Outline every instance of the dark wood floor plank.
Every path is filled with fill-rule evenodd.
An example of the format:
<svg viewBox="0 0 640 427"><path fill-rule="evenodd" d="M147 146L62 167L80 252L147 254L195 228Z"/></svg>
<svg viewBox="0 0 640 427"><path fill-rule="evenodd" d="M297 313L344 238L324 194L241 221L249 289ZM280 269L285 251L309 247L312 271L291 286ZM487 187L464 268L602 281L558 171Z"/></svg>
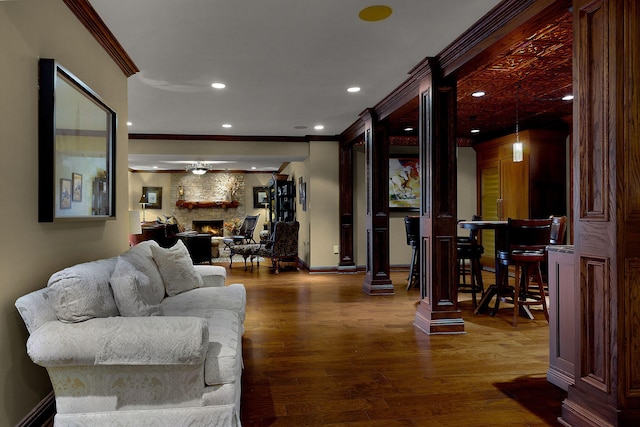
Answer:
<svg viewBox="0 0 640 427"><path fill-rule="evenodd" d="M363 274L311 274L287 270L276 276L263 264L252 272L239 268L228 270L228 283L244 283L247 288L247 317L245 322L242 421L244 426L347 426L352 427L437 426L556 426L562 401L567 394L545 380L548 363L548 325L540 313L534 311L535 320L520 319L517 329L512 327L510 306L505 304L496 316L474 315L469 294L460 295L466 335L429 336L412 326L420 294L417 289L406 290L406 271L392 272L391 277L396 287L394 296L368 296L362 290ZM490 283L494 280L487 272L485 282Z"/></svg>

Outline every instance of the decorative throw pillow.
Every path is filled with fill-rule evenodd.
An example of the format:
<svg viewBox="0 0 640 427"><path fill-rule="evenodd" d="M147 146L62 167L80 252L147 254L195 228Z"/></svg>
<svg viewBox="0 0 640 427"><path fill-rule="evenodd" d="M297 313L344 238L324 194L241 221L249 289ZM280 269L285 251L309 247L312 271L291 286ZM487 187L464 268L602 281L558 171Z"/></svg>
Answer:
<svg viewBox="0 0 640 427"><path fill-rule="evenodd" d="M113 291L116 304L121 315L125 317L137 317L144 316L161 315L160 307L158 303L154 303L155 299L153 286L151 282L151 278L143 272L137 269L125 258L119 257L114 271L111 277L110 282Z"/></svg>
<svg viewBox="0 0 640 427"><path fill-rule="evenodd" d="M154 260L159 270L163 280L167 294L171 296L202 286L203 282L202 278L199 273L195 270L192 260L187 249L182 241L180 240L172 247L167 249L160 247L151 247Z"/></svg>
<svg viewBox="0 0 640 427"><path fill-rule="evenodd" d="M151 247L159 247L158 243L152 240L148 240L135 245L125 252L121 254L119 258L123 258L137 270L141 272L150 279L149 283L153 293L153 299L148 301L152 304L159 304L164 298L166 293L164 283L158 267L154 261Z"/></svg>
<svg viewBox="0 0 640 427"><path fill-rule="evenodd" d="M54 273L49 280L48 284L50 300L50 304L59 320L68 323L74 323L96 318L102 318L119 315L118 310L108 280L107 270L113 265L107 260L102 260L76 265Z"/></svg>

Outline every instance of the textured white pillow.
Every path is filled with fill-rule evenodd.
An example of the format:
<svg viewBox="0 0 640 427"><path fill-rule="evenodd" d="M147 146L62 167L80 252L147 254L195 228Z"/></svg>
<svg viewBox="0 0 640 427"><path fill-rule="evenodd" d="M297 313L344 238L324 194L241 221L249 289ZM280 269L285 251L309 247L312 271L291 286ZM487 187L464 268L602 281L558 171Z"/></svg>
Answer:
<svg viewBox="0 0 640 427"><path fill-rule="evenodd" d="M110 269L113 265L107 260L102 260L76 265L54 273L49 280L48 284L50 300L50 304L59 320L68 323L80 322L93 318L102 318L119 315L108 280Z"/></svg>
<svg viewBox="0 0 640 427"><path fill-rule="evenodd" d="M119 257L114 271L111 277L110 282L113 291L116 304L121 315L125 317L137 317L144 316L161 315L160 305L155 300L153 285L149 276L143 272L137 269L125 257Z"/></svg>
<svg viewBox="0 0 640 427"><path fill-rule="evenodd" d="M150 279L150 285L153 291L154 298L148 302L155 304L159 304L165 297L165 287L159 270L153 258L151 247L159 247L158 243L152 240L144 241L132 247L128 250L119 256L125 259L137 270L141 272Z"/></svg>
<svg viewBox="0 0 640 427"><path fill-rule="evenodd" d="M168 249L152 246L151 249L155 263L157 265L163 280L167 294L171 296L202 286L203 282L202 278L196 270L187 249L181 240L178 240L176 244Z"/></svg>

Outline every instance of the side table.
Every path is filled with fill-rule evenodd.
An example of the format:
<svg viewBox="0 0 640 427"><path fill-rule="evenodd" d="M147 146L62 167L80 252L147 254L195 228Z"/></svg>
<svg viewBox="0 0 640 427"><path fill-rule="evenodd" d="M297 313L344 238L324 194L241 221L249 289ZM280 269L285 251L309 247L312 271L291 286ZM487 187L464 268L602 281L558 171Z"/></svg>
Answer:
<svg viewBox="0 0 640 427"><path fill-rule="evenodd" d="M187 248L194 264L206 262L210 264L212 263L212 245L211 234L178 233L177 237L181 239Z"/></svg>

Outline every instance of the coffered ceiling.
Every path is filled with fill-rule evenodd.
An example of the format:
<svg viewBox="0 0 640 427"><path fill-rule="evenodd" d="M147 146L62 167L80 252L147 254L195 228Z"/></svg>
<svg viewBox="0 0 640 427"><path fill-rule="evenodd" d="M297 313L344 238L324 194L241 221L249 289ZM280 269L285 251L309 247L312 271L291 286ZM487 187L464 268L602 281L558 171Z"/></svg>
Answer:
<svg viewBox="0 0 640 427"><path fill-rule="evenodd" d="M459 144L467 145L515 132L517 115L520 129L569 129L572 111L572 101L561 98L572 94L572 14L568 9L551 21L538 28L533 28L523 36L495 51L488 60L476 65L473 71L457 76L457 133ZM418 122L418 103L417 98L400 114L391 115L390 121L393 136L415 136ZM409 139L397 138L398 145L406 145ZM473 92L484 91L484 97L473 97ZM410 126L414 131L405 131Z"/></svg>
<svg viewBox="0 0 640 427"><path fill-rule="evenodd" d="M457 87L458 129L458 137L480 140L515 132L516 112L519 119L520 129L541 128L549 129L567 128L567 118L572 112L572 102L561 98L572 94L572 20L570 11L566 11L562 16L531 33L525 38L505 47L491 62L471 73L459 78ZM486 95L478 98L471 96L475 91L484 91ZM472 134L471 129L478 129L480 133Z"/></svg>

